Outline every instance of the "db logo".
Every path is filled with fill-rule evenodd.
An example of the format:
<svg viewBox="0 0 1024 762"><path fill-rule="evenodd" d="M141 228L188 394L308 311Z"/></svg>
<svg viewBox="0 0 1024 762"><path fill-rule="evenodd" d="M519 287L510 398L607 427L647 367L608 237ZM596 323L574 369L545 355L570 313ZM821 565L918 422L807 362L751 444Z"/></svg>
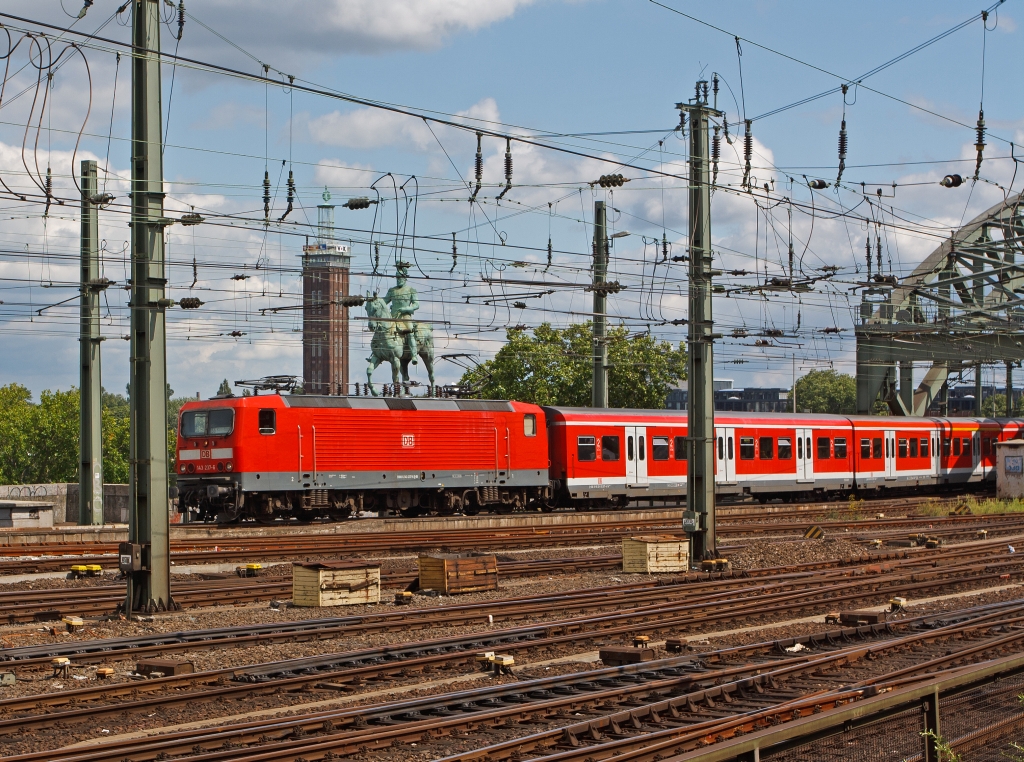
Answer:
<svg viewBox="0 0 1024 762"><path fill-rule="evenodd" d="M415 446L415 440L414 435L410 434L402 434L402 448L411 448Z"/></svg>
<svg viewBox="0 0 1024 762"><path fill-rule="evenodd" d="M201 449L200 452L200 459L211 459L212 455L211 450L207 449Z"/></svg>

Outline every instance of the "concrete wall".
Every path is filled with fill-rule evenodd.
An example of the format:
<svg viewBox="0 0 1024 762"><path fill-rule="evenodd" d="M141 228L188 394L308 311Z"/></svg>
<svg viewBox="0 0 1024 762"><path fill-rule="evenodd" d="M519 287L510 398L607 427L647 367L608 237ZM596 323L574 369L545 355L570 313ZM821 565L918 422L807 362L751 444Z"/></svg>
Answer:
<svg viewBox="0 0 1024 762"><path fill-rule="evenodd" d="M53 519L55 524L66 523L78 524L78 515L79 485L75 483L53 483L55 484L0 485L0 499L11 499L53 503ZM104 523L127 523L129 493L127 484L104 484Z"/></svg>

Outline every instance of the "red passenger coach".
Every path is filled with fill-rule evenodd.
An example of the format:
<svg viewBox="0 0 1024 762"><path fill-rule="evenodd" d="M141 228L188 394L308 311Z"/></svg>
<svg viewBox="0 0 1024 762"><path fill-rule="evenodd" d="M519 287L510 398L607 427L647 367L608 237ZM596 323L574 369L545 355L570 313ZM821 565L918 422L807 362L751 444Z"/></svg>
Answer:
<svg viewBox="0 0 1024 762"><path fill-rule="evenodd" d="M510 511L536 507L549 496L544 412L535 405L503 401L314 396L310 395L267 395L218 399L185 404L180 413L177 466L180 504L203 517L230 520L246 516L269 521L281 515L342 518L360 511L390 508L411 516L424 512L473 512L485 507Z"/></svg>

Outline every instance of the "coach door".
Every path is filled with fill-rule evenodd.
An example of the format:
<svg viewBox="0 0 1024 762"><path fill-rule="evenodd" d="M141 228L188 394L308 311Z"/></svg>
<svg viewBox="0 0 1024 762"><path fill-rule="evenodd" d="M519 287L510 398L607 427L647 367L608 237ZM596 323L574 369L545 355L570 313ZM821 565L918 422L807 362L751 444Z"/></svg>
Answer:
<svg viewBox="0 0 1024 762"><path fill-rule="evenodd" d="M896 478L896 434L895 430L885 430L884 434L885 438L885 480L892 480Z"/></svg>
<svg viewBox="0 0 1024 762"><path fill-rule="evenodd" d="M981 448L981 436L980 432L975 432L972 437L972 456L973 472L974 474L984 476L984 468L979 469L982 453Z"/></svg>
<svg viewBox="0 0 1024 762"><path fill-rule="evenodd" d="M645 427L625 427L626 445L626 481L628 487L648 487L647 451L647 439Z"/></svg>
<svg viewBox="0 0 1024 762"><path fill-rule="evenodd" d="M813 482L814 478L813 473L812 440L812 430L808 428L799 428L795 430L796 444L796 473L798 482Z"/></svg>
<svg viewBox="0 0 1024 762"><path fill-rule="evenodd" d="M716 472L718 484L736 484L735 447L735 428L717 428L716 433L715 445L716 453Z"/></svg>

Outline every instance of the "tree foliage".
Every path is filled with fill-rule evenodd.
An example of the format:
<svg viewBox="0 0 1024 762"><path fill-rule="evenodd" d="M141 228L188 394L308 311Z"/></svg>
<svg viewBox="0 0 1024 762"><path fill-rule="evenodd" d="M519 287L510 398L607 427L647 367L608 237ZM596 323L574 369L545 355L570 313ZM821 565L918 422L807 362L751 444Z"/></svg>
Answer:
<svg viewBox="0 0 1024 762"><path fill-rule="evenodd" d="M73 387L66 391L45 391L41 393L39 403L34 405L30 390L17 384L0 387L0 484L74 482L78 480L80 395L78 389ZM129 478L130 405L127 396L103 391L101 395L102 407L102 442L104 481L108 483L126 483ZM168 386L168 463L172 463L176 441L176 422L180 407L191 398L172 398L173 391Z"/></svg>
<svg viewBox="0 0 1024 762"><path fill-rule="evenodd" d="M856 410L856 380L852 375L839 373L834 370L813 370L796 381L797 407L799 412L808 411L819 414L854 414Z"/></svg>
<svg viewBox="0 0 1024 762"><path fill-rule="evenodd" d="M592 326L590 322L557 329L545 322L531 332L511 328L507 332L507 342L492 359L465 373L459 384L473 390L476 397L495 399L511 399L543 405L590 406L592 390ZM609 403L610 407L663 408L670 385L686 377L686 353L682 346L676 348L647 334L632 336L624 326L610 328L607 335L609 362Z"/></svg>

